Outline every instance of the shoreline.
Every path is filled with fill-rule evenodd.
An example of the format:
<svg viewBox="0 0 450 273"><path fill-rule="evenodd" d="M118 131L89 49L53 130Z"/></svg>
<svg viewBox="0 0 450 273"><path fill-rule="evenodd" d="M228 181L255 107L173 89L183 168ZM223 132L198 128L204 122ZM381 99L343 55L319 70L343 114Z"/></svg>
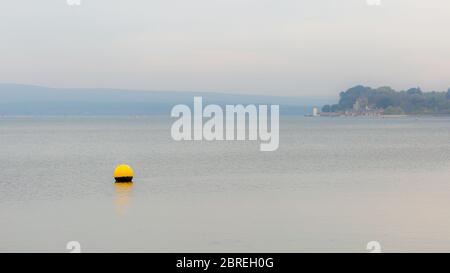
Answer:
<svg viewBox="0 0 450 273"><path fill-rule="evenodd" d="M335 113L337 114L320 114L315 117L347 117L362 118L360 117L369 118L405 118L410 117L414 118L425 117L450 117L450 114L414 114L394 115L353 115L339 114Z"/></svg>

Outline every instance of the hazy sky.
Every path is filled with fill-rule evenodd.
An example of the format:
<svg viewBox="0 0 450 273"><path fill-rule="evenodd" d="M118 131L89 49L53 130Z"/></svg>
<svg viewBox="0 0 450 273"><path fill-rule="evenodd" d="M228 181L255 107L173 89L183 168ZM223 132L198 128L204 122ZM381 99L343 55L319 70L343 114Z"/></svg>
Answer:
<svg viewBox="0 0 450 273"><path fill-rule="evenodd" d="M35 84L59 87L103 87L157 90L203 91L278 95L319 96L335 96L337 92L359 83L372 86L389 85L399 89L415 86L428 90L446 90L450 85L450 0L381 0L381 6L368 5L371 0L114 0L82 0L81 6L69 6L66 0L0 0L0 82Z"/></svg>

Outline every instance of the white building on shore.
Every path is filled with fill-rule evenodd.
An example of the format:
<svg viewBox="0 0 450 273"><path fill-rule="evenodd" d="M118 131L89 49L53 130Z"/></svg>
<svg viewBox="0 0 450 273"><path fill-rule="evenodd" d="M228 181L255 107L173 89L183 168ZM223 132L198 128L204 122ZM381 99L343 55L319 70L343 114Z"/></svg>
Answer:
<svg viewBox="0 0 450 273"><path fill-rule="evenodd" d="M319 112L318 107L313 107L312 112L312 116L315 117L319 116Z"/></svg>

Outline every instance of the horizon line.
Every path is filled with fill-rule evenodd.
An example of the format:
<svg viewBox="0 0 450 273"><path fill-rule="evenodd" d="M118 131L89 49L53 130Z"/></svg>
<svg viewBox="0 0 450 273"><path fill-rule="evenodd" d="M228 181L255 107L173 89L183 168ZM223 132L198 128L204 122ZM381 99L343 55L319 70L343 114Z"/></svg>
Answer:
<svg viewBox="0 0 450 273"><path fill-rule="evenodd" d="M5 85L17 86L37 88L42 88L58 90L82 90L86 91L91 90L115 91L136 92L142 92L165 93L179 93L190 94L188 93L196 94L194 93L201 94L219 95L242 96L254 97L277 98L297 98L320 99L335 99L335 96L300 96L278 95L257 94L247 93L237 93L233 91L203 91L181 90L155 90L147 89L131 88L129 89L125 88L103 87L58 87L36 84L21 83L5 82L0 82L0 86Z"/></svg>

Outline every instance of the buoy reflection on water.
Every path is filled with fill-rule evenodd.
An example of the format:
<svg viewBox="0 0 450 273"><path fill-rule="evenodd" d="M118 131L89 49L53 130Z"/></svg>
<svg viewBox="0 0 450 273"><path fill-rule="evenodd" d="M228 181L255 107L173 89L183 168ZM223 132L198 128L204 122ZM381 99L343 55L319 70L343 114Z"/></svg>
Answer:
<svg viewBox="0 0 450 273"><path fill-rule="evenodd" d="M131 197L133 185L133 183L115 183L116 198L115 200L117 213L121 214L121 215L125 214L130 206Z"/></svg>

